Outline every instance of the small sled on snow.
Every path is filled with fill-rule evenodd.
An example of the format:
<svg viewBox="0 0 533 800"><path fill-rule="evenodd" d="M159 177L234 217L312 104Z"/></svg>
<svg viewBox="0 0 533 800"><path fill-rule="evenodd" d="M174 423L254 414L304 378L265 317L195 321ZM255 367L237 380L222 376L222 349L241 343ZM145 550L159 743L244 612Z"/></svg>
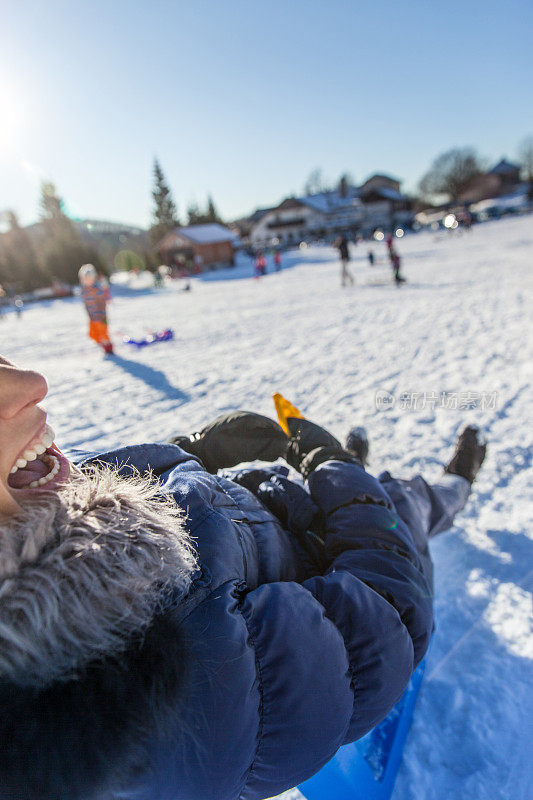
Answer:
<svg viewBox="0 0 533 800"><path fill-rule="evenodd" d="M174 339L174 333L172 329L164 329L166 330L152 333L143 338L137 339L127 336L123 336L123 343L131 345L140 348L160 342L168 341Z"/></svg>

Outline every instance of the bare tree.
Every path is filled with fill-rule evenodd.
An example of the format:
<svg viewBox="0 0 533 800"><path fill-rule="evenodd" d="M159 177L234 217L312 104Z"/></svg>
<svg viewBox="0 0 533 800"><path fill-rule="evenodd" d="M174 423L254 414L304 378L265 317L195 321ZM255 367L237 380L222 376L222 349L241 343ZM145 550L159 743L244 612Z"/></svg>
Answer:
<svg viewBox="0 0 533 800"><path fill-rule="evenodd" d="M420 192L426 197L433 197L439 195L446 195L450 200L455 200L469 181L483 171L483 164L475 149L468 147L454 148L438 156L433 162L430 168L422 178L419 184Z"/></svg>
<svg viewBox="0 0 533 800"><path fill-rule="evenodd" d="M327 189L321 168L317 167L311 171L304 185L303 189L304 195L310 195L319 193L325 191Z"/></svg>
<svg viewBox="0 0 533 800"><path fill-rule="evenodd" d="M533 180L533 136L528 136L521 141L518 150L520 165L522 168L525 179L531 183Z"/></svg>

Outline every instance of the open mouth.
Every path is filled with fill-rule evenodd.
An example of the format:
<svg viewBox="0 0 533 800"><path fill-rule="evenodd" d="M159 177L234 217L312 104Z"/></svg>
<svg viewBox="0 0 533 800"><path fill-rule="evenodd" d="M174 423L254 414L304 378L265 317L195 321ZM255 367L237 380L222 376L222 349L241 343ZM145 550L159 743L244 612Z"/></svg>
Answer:
<svg viewBox="0 0 533 800"><path fill-rule="evenodd" d="M53 443L54 433L50 426L46 425L38 440L32 442L28 448L21 454L12 468L7 481L10 488L17 490L54 489L69 476L70 466L68 461Z"/></svg>

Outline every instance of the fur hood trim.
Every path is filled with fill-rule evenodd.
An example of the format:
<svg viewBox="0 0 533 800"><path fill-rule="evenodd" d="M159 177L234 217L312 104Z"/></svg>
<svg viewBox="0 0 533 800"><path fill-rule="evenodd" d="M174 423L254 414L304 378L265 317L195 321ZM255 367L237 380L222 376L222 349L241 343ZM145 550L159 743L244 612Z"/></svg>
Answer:
<svg viewBox="0 0 533 800"><path fill-rule="evenodd" d="M196 565L195 552L184 526L184 513L171 498L158 495L159 486L152 477L120 477L114 468L91 467L76 476L58 493L43 495L27 503L21 512L0 525L0 677L21 686L43 687L58 679L68 679L93 660L124 651L133 635L142 633L150 623L168 589L187 594Z"/></svg>

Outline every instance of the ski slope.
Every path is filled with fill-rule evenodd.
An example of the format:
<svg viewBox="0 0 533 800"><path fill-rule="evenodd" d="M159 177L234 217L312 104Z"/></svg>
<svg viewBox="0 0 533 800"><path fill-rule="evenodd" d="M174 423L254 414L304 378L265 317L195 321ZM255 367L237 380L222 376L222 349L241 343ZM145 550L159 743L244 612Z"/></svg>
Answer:
<svg viewBox="0 0 533 800"><path fill-rule="evenodd" d="M85 311L76 298L29 306L20 320L10 313L0 323L0 352L20 364L44 371L51 387L46 404L60 447L95 450L168 437L172 434L193 431L218 414L240 407L274 416L271 394L280 390L310 418L330 428L342 440L352 424L364 424L371 438L370 471L408 476L421 471L427 479L437 478L463 423L474 420L486 427L490 450L470 501L453 530L432 542L436 570L436 632L393 800L447 800L451 798L527 800L533 781L530 752L533 682L532 594L533 586L531 477L533 440L532 397L533 350L528 318L532 311L533 217L529 216L477 225L470 234L422 233L397 241L408 283L399 289L392 285L383 242L372 247L384 262L372 269L366 264L366 244L353 250L356 287L341 289L335 252L325 247L284 254L284 271L253 281L251 264L243 260L236 269L193 280L191 292L180 292L177 284L153 291L140 278L134 286L118 281L109 315L117 349L116 359L105 359L86 335ZM175 340L138 350L119 343L121 333L136 336L167 327L175 329Z"/></svg>

